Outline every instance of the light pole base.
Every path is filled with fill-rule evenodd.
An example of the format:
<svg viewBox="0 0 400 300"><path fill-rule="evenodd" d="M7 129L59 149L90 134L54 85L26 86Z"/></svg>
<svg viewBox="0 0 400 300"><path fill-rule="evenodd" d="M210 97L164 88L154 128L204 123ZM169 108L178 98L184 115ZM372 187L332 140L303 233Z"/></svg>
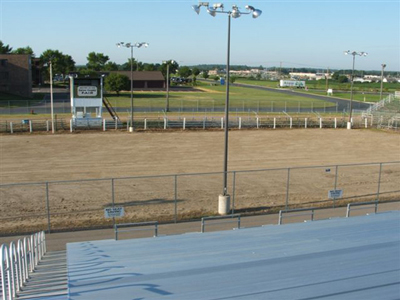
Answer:
<svg viewBox="0 0 400 300"><path fill-rule="evenodd" d="M131 132L133 132L133 127L129 127L129 132L133 133Z"/></svg>
<svg viewBox="0 0 400 300"><path fill-rule="evenodd" d="M218 212L221 215L227 215L230 211L230 196L228 195L219 195Z"/></svg>
<svg viewBox="0 0 400 300"><path fill-rule="evenodd" d="M347 128L348 130L352 129L352 123L351 122L347 122Z"/></svg>

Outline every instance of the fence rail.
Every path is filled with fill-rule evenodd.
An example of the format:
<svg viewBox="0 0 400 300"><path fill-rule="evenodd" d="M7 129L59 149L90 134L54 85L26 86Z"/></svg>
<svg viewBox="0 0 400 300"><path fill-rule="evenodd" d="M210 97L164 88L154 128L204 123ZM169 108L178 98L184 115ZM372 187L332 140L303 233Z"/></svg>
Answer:
<svg viewBox="0 0 400 300"><path fill-rule="evenodd" d="M323 117L315 115L310 117L284 115L286 116L260 116L252 114L248 116L231 116L229 123L229 129L256 129L303 128L346 128L347 124L347 117ZM134 124L135 130L168 130L175 129L184 130L195 129L199 130L218 129L223 129L224 125L224 118L213 116L159 117L151 118L135 119ZM51 132L51 120L14 119L16 120L6 120L0 121L0 132L13 134L16 133ZM55 131L67 131L72 132L78 130L93 130L100 131L127 130L128 126L128 120L113 120L105 119L98 125L91 125L89 121L86 126L77 126L69 119L57 119L55 122ZM355 116L352 121L353 123L353 128L362 128L381 127L387 125L394 129L398 129L398 120L393 117L386 122L382 118L378 118L371 116Z"/></svg>
<svg viewBox="0 0 400 300"><path fill-rule="evenodd" d="M0 184L0 196L2 203L0 210L0 235L5 235L44 230L48 232L89 228L113 227L113 220L104 218L104 209L108 207L124 207L125 216L115 219L116 223L135 223L156 220L160 222L175 222L187 220L199 220L203 217L213 215L217 210L217 200L222 188L223 171L209 173L173 174L154 176L145 176L59 181ZM273 213L278 211L308 207L333 207L346 205L350 202L400 200L400 194L400 161L389 162L316 166L236 171L228 171L228 187L232 202L231 209L233 213ZM329 199L329 190L343 190L343 198Z"/></svg>

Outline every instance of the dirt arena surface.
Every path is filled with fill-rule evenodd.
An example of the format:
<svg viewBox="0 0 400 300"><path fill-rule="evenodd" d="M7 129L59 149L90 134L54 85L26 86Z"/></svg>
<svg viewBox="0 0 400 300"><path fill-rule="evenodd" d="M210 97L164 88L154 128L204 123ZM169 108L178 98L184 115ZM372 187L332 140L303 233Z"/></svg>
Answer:
<svg viewBox="0 0 400 300"><path fill-rule="evenodd" d="M0 160L1 168L0 179L2 184L10 183L89 179L150 175L213 172L220 172L223 168L224 133L220 131L180 131L178 132L142 132L130 134L125 132L85 133L77 134L4 135L0 136L1 155ZM308 166L396 161L400 160L400 134L371 130L317 129L295 129L293 130L253 130L231 131L229 135L229 170L249 170Z"/></svg>
<svg viewBox="0 0 400 300"><path fill-rule="evenodd" d="M224 132L218 131L120 132L99 132L52 134L21 134L0 136L1 155L0 160L0 174L1 184L70 180L111 178L152 175L222 172L223 166ZM319 166L400 161L400 134L372 130L319 129L290 129L284 130L236 130L229 133L229 170L234 171ZM178 190L178 206L174 194L174 177L115 181L115 204L126 207L126 221L134 221L160 218L173 215L175 210L180 214L189 214L194 211L208 213L215 211L217 198L222 189L222 174L212 175L179 177ZM56 228L71 228L99 223L103 218L103 208L111 203L110 181L96 181L86 183L50 184L50 209L52 226ZM0 232L19 230L33 224L47 228L46 198L43 185L31 186L1 187L0 194L2 204L0 208ZM238 174L236 180L236 208L241 209L284 205L286 196L287 170ZM327 191L334 188L335 172L326 173L326 168L292 170L290 180L290 203L299 203L327 198ZM340 169L337 187L344 189L347 196L374 194L377 186L379 165ZM392 164L383 168L381 192L398 190L400 179L400 164ZM228 184L232 187L232 174Z"/></svg>

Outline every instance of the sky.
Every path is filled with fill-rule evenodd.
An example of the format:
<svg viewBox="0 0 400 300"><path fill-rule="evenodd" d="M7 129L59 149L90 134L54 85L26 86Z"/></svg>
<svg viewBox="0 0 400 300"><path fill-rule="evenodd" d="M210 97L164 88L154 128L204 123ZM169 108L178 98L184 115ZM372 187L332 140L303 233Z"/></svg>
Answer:
<svg viewBox="0 0 400 300"><path fill-rule="evenodd" d="M149 48L134 48L134 57L141 62L156 63L172 59L181 65L214 64L226 64L227 51L228 17L225 13L212 18L203 6L198 16L191 7L198 1L178 0L174 1L102 0L0 0L0 40L14 48L30 46L37 57L47 49L58 50L65 54L71 55L77 65L87 64L87 55L91 52L102 53L109 56L110 60L119 64L125 63L130 56L130 49L116 47L116 42L149 42ZM231 21L231 64L270 67L282 65L287 68L352 69L352 56L347 56L342 53L347 50L369 53L367 57L356 57L355 68L361 70L380 70L383 63L387 65L386 71L400 71L400 0L381 0L377 1L355 0L303 0L256 0L248 2L238 1L223 1L226 10L230 10L235 3L243 12L247 4L262 10L262 15L255 20L249 15L244 15Z"/></svg>

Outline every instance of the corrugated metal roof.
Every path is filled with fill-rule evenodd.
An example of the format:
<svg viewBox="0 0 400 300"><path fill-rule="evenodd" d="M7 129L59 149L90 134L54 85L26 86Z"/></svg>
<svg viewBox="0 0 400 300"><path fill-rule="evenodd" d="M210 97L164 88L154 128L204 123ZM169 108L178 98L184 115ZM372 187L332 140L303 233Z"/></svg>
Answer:
<svg viewBox="0 0 400 300"><path fill-rule="evenodd" d="M366 216L262 227L200 234L199 233L153 238L117 241L111 240L95 242L75 243L67 245L70 299L78 300L103 299L276 299L392 299L400 297L400 212L390 212Z"/></svg>

